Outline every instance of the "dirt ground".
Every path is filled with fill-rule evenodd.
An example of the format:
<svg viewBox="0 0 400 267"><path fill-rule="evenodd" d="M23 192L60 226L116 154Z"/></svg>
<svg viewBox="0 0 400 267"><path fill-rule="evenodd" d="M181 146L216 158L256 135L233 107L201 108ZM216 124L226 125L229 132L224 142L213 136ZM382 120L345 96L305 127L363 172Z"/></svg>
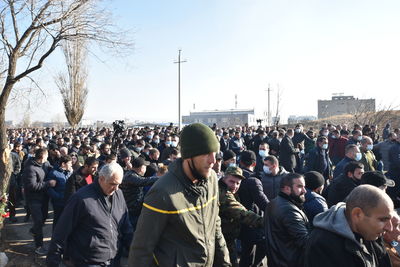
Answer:
<svg viewBox="0 0 400 267"><path fill-rule="evenodd" d="M0 250L5 252L9 261L7 267L26 267L30 266L34 267L39 266L45 266L45 257L39 257L34 253L35 247L32 236L29 232L29 230L32 226L32 219L25 223L23 221L26 214L24 209L21 207L17 209L17 216L18 222L12 224L7 218L4 222L4 226L2 230ZM43 230L44 232L44 246L48 246L51 238L52 220L52 210L49 213L49 219L47 220Z"/></svg>
<svg viewBox="0 0 400 267"><path fill-rule="evenodd" d="M4 225L1 236L0 245L0 251L6 253L9 261L6 267L35 267L46 266L45 261L45 256L41 257L37 256L34 252L35 248L33 237L29 232L29 230L33 225L31 217L28 222L24 222L24 218L26 214L23 207L19 207L17 210L17 216L18 222L12 224L7 218L4 222ZM53 213L51 209L51 205L49 205L49 216L43 229L44 239L44 247L48 248L51 238ZM121 267L127 266L127 258L123 257L121 260ZM66 266L60 263L60 267L64 267Z"/></svg>

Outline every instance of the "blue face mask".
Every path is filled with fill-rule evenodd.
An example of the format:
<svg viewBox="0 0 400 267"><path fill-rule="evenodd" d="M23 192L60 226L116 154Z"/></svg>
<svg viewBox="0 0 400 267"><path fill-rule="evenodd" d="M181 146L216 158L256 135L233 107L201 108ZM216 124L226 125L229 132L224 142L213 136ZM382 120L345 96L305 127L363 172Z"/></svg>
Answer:
<svg viewBox="0 0 400 267"><path fill-rule="evenodd" d="M359 151L358 153L356 153L355 161L356 159L356 161L360 161L362 159L362 155Z"/></svg>
<svg viewBox="0 0 400 267"><path fill-rule="evenodd" d="M147 137L148 139L152 139L153 137L153 135L148 135Z"/></svg>
<svg viewBox="0 0 400 267"><path fill-rule="evenodd" d="M160 140L159 139L155 139L152 141L156 144L159 144Z"/></svg>
<svg viewBox="0 0 400 267"><path fill-rule="evenodd" d="M177 141L172 141L171 144L172 147L177 147L178 143Z"/></svg>
<svg viewBox="0 0 400 267"><path fill-rule="evenodd" d="M259 156L263 158L266 158L264 157L268 156L268 152L265 150L259 150Z"/></svg>
<svg viewBox="0 0 400 267"><path fill-rule="evenodd" d="M236 167L236 164L234 163L229 163L228 167Z"/></svg>
<svg viewBox="0 0 400 267"><path fill-rule="evenodd" d="M271 174L271 169L270 171L269 167L264 165L263 167L263 171L267 174Z"/></svg>
<svg viewBox="0 0 400 267"><path fill-rule="evenodd" d="M171 145L173 143L170 141L166 141L165 144L167 145Z"/></svg>
<svg viewBox="0 0 400 267"><path fill-rule="evenodd" d="M369 145L367 145L367 150L369 150L369 151L373 149L373 145L371 144Z"/></svg>
<svg viewBox="0 0 400 267"><path fill-rule="evenodd" d="M322 147L322 149L327 150L328 148L328 144L323 144Z"/></svg>

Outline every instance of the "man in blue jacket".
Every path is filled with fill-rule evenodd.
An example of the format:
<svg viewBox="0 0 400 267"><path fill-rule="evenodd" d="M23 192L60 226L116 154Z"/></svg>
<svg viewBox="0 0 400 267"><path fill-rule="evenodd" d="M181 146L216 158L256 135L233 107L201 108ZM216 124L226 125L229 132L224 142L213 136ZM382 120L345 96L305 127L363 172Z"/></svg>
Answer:
<svg viewBox="0 0 400 267"><path fill-rule="evenodd" d="M59 160L60 165L51 170L48 174L45 180L56 180L56 187L51 187L47 189L47 193L51 200L53 207L54 214L53 223L53 230L63 210L64 206L64 195L66 183L68 179L71 175L73 170L72 167L72 161L71 157L67 155L68 156L61 156L60 161Z"/></svg>
<svg viewBox="0 0 400 267"><path fill-rule="evenodd" d="M128 212L122 191L117 189L122 182L123 174L123 168L116 163L111 163L103 166L99 174L99 179L91 184L83 188L71 196L55 228L49 249L47 260L47 266L58 266L61 260L61 254L66 253L69 257L75 266L83 267L94 266L112 266L113 262L118 250L120 244L129 245L132 235L132 227L129 221Z"/></svg>

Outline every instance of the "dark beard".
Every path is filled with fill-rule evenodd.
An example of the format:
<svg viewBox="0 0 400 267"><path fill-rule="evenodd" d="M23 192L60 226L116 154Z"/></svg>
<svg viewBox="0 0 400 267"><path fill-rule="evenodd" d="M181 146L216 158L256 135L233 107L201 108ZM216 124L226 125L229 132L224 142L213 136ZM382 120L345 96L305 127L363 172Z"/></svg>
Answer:
<svg viewBox="0 0 400 267"><path fill-rule="evenodd" d="M201 174L199 172L193 162L193 160L191 160L191 165L189 162L189 167L194 178L195 178L200 181L203 181L207 179L207 177L205 177Z"/></svg>
<svg viewBox="0 0 400 267"><path fill-rule="evenodd" d="M290 196L291 199L298 203L303 204L305 202L305 198L304 195L298 196L291 192L289 196Z"/></svg>

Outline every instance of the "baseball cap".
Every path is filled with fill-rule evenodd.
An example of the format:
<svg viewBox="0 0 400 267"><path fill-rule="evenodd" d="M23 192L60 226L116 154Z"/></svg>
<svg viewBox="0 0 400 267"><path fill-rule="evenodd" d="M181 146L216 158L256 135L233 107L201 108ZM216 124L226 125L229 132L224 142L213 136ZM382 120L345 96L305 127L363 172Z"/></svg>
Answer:
<svg viewBox="0 0 400 267"><path fill-rule="evenodd" d="M224 152L223 155L223 160L225 161L236 157L236 155L232 150L228 150Z"/></svg>
<svg viewBox="0 0 400 267"><path fill-rule="evenodd" d="M137 168L143 166L143 165L148 166L150 165L150 162L149 161L145 161L145 159L144 158L139 156L140 157L135 158L132 162L132 166L135 168Z"/></svg>
<svg viewBox="0 0 400 267"><path fill-rule="evenodd" d="M225 172L225 175L230 175L235 176L242 179L246 179L245 178L243 175L242 169L236 166L230 166L232 167L228 167Z"/></svg>
<svg viewBox="0 0 400 267"><path fill-rule="evenodd" d="M389 187L394 187L395 185L395 181L390 179L387 179L385 175L379 171L368 171L363 174L361 178L361 184L367 184L372 185L378 187L385 185Z"/></svg>
<svg viewBox="0 0 400 267"><path fill-rule="evenodd" d="M249 165L255 162L256 162L256 156L254 152L252 151L246 150L248 151L243 151L240 155L240 161L242 161L244 163Z"/></svg>

